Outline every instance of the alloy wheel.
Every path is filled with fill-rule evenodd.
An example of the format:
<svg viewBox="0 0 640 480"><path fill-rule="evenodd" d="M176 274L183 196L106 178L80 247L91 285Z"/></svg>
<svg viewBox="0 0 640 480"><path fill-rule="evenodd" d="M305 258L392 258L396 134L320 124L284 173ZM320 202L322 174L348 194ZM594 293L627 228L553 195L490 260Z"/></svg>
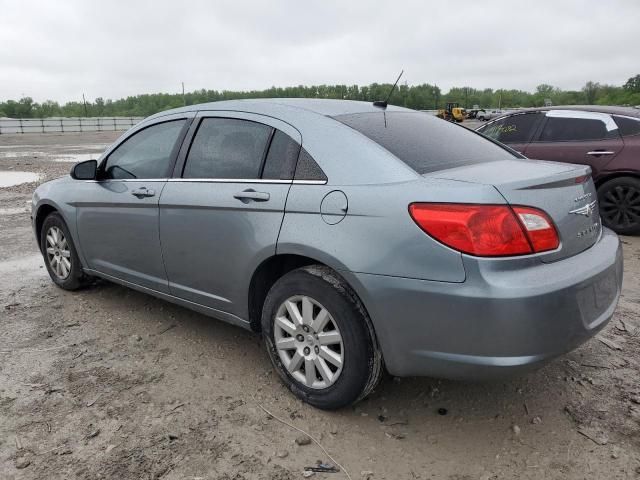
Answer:
<svg viewBox="0 0 640 480"><path fill-rule="evenodd" d="M324 389L334 384L340 376L344 361L344 348L341 334L335 321L327 309L314 299L308 296L298 295L289 298L283 302L277 311L274 323L274 333L275 347L284 366L293 378L308 388L317 389Z"/></svg>
<svg viewBox="0 0 640 480"><path fill-rule="evenodd" d="M628 228L640 224L640 191L632 185L618 185L605 192L600 201L600 208L601 214L607 224L613 228Z"/></svg>
<svg viewBox="0 0 640 480"><path fill-rule="evenodd" d="M56 226L51 226L47 232L46 239L46 251L47 259L52 270L56 276L61 280L66 280L71 272L71 252L66 238L62 230Z"/></svg>

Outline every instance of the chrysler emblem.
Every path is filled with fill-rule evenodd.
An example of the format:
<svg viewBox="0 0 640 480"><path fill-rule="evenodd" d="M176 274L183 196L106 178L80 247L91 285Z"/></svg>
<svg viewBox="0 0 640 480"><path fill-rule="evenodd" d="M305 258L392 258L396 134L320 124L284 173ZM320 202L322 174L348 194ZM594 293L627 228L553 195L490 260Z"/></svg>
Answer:
<svg viewBox="0 0 640 480"><path fill-rule="evenodd" d="M579 208L570 211L569 213L571 214L582 215L588 217L590 217L595 210L597 201L593 201Z"/></svg>

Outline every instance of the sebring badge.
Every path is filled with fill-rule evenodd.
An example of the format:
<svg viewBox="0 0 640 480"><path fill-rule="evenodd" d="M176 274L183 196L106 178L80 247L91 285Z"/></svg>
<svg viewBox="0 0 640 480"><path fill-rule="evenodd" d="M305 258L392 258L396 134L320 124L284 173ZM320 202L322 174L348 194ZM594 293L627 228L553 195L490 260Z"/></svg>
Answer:
<svg viewBox="0 0 640 480"><path fill-rule="evenodd" d="M570 214L582 215L588 217L590 217L595 210L597 201L594 201L587 204L582 207L569 211Z"/></svg>

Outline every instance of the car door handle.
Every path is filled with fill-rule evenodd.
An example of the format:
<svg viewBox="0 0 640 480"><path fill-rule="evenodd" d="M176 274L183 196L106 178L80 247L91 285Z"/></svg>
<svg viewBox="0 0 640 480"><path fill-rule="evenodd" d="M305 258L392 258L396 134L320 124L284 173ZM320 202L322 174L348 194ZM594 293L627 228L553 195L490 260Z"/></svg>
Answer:
<svg viewBox="0 0 640 480"><path fill-rule="evenodd" d="M155 196L155 191L152 189L148 189L145 187L141 187L141 188L130 191L132 192L130 193L140 199L142 198Z"/></svg>
<svg viewBox="0 0 640 480"><path fill-rule="evenodd" d="M591 151L587 152L587 155L595 156L606 155L614 155L615 153L614 151L598 150L594 150L596 151Z"/></svg>
<svg viewBox="0 0 640 480"><path fill-rule="evenodd" d="M234 194L234 198L239 200L243 202L243 203L247 203L251 201L262 202L270 200L270 194L267 192L258 192L252 189L248 189L241 192Z"/></svg>

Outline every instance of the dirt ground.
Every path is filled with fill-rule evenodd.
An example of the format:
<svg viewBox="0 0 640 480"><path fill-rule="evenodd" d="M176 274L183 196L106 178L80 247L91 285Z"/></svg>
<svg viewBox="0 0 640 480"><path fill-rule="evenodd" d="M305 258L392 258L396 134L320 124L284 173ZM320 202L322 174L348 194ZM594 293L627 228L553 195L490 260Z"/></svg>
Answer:
<svg viewBox="0 0 640 480"><path fill-rule="evenodd" d="M616 315L604 331L581 348L526 376L496 383L465 383L423 378L385 379L372 396L354 407L335 412L321 412L293 398L273 373L259 336L143 294L104 281L79 292L64 292L49 280L31 231L28 203L36 182L0 189L0 479L259 479L282 480L302 478L304 467L331 460L316 444L297 445L299 433L264 412L262 406L278 417L312 434L353 479L639 479L640 473L640 238L624 237L625 276L623 293ZM96 134L0 135L0 180L17 171L39 173L41 182L67 173L76 155L99 152L119 134L113 132ZM348 478L342 473L316 473L314 478Z"/></svg>

